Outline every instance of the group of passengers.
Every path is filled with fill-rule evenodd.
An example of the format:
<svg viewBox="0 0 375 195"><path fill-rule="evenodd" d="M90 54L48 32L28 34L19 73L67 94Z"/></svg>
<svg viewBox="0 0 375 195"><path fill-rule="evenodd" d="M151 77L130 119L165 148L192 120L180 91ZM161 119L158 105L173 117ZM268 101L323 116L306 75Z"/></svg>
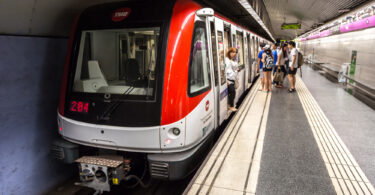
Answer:
<svg viewBox="0 0 375 195"><path fill-rule="evenodd" d="M260 50L258 54L258 60L257 67L260 74L261 84L261 91L266 92L272 92L272 83L278 88L283 88L283 81L287 74L288 75L289 85L288 92L293 93L295 92L295 84L296 80L295 76L297 71L298 65L298 52L296 48L295 42L291 41L287 43L274 43L271 50L271 46L263 43L260 44ZM282 73L282 77L280 80L272 82L271 71L274 75L278 73Z"/></svg>
<svg viewBox="0 0 375 195"><path fill-rule="evenodd" d="M295 42L291 41L290 42L279 44L281 43L275 43L271 46L263 43L260 44L260 49L258 53L257 69L260 75L261 83L261 91L266 92L272 92L272 85L275 85L276 88L283 88L283 82L287 74L288 75L289 85L288 92L293 93L295 92L295 84L296 80L295 76L297 71L298 65L298 52L296 48ZM227 50L225 57L225 61L226 73L228 88L228 106L230 111L234 111L238 110L235 108L234 101L236 94L236 89L238 82L237 74L239 70L238 64L236 58L237 52L238 54L238 49L232 47ZM272 75L274 75L277 74L282 79L272 81Z"/></svg>

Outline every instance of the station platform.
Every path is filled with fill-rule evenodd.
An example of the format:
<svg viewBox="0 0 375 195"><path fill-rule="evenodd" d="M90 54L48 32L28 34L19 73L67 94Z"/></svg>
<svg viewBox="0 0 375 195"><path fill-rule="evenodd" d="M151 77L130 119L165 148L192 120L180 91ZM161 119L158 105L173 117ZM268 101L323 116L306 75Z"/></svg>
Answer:
<svg viewBox="0 0 375 195"><path fill-rule="evenodd" d="M287 93L288 81L285 88L274 88L271 93L259 92L260 80L256 82L244 100L239 109L185 190L184 194L241 194L245 195L258 194L374 194L375 174L375 111L345 91L339 84L331 82L308 66L302 66L303 77L297 76L296 93Z"/></svg>

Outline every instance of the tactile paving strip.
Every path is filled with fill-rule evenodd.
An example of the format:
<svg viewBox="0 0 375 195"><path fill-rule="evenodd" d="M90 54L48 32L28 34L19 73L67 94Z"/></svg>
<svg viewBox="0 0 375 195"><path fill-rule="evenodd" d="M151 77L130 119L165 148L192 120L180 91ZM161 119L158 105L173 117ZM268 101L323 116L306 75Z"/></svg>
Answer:
<svg viewBox="0 0 375 195"><path fill-rule="evenodd" d="M337 194L375 194L374 188L365 175L348 149L337 133L336 131L323 112L316 101L307 88L301 78L297 75L296 89L306 115L314 135L316 141L330 177Z"/></svg>

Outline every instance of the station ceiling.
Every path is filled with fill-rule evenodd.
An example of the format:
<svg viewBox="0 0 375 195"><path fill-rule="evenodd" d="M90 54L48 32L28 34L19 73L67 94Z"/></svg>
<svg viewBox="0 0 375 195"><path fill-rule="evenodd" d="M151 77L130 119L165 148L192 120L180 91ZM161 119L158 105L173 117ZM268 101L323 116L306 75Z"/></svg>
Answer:
<svg viewBox="0 0 375 195"><path fill-rule="evenodd" d="M240 25L249 29L253 32L269 40L272 40L270 36L267 33L250 14L238 1L239 0L198 0L201 2L205 4L209 7L213 8L216 12L229 18L233 21Z"/></svg>
<svg viewBox="0 0 375 195"><path fill-rule="evenodd" d="M97 4L122 0L30 0L0 0L0 34L19 35L54 36L60 36L64 37L68 36L75 16L87 7ZM270 17L272 26L269 28L275 38L290 39L309 30L316 25L326 22L340 15L339 9L351 9L369 0L247 0L250 4L254 1L263 1ZM197 0L211 7L215 8L216 11L249 28L254 32L270 40L270 38L265 31L250 15L247 10L241 6L238 0ZM282 23L301 23L301 29L297 30L281 30Z"/></svg>
<svg viewBox="0 0 375 195"><path fill-rule="evenodd" d="M86 8L92 5L123 0L59 0L0 0L0 34L13 35L49 36L66 37L69 35L74 19L78 14ZM251 29L256 33L269 39L268 35L238 2L237 0L197 0L211 7L213 7L222 14Z"/></svg>
<svg viewBox="0 0 375 195"><path fill-rule="evenodd" d="M69 35L74 19L77 15L87 7L97 4L109 2L119 1L121 0L0 0L0 34L15 35L49 36L66 37Z"/></svg>
<svg viewBox="0 0 375 195"><path fill-rule="evenodd" d="M345 13L339 11L351 10L366 2L370 2L367 0L263 0L269 15L271 22L275 38L292 39L299 35L304 33L317 27L317 26L329 21ZM284 23L301 23L301 29L296 30L294 29L282 30L280 26Z"/></svg>

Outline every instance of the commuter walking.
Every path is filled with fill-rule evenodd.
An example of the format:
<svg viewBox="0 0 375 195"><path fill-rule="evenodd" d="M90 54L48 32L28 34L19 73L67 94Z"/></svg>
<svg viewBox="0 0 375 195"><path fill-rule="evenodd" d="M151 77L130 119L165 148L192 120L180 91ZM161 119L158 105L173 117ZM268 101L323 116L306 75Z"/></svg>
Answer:
<svg viewBox="0 0 375 195"><path fill-rule="evenodd" d="M291 41L288 44L289 50L290 48L289 63L288 78L290 86L290 87L288 90L288 92L292 93L295 92L296 74L298 66L298 52L296 48L295 47L295 42Z"/></svg>
<svg viewBox="0 0 375 195"><path fill-rule="evenodd" d="M262 58L263 66L264 78L265 88L264 92L270 92L272 89L272 85L271 76L272 68L274 65L273 59L274 60L272 52L269 45L266 45L264 48L264 50Z"/></svg>
<svg viewBox="0 0 375 195"><path fill-rule="evenodd" d="M226 72L228 88L228 96L229 110L233 111L237 111L237 110L234 106L234 101L236 94L235 84L236 82L238 70L238 65L236 61L235 60L238 50L236 48L232 47L230 48L229 48L226 54L225 62L226 66Z"/></svg>
<svg viewBox="0 0 375 195"><path fill-rule="evenodd" d="M287 74L286 67L286 63L285 59L288 57L287 50L287 44L285 44L283 43L279 48L277 52L277 56L278 56L276 64L276 71L280 73L280 72L284 73L282 75L282 80L277 83L276 87L278 88L282 88L283 86L283 81L285 78Z"/></svg>
<svg viewBox="0 0 375 195"><path fill-rule="evenodd" d="M263 65L262 58L264 50L262 49L264 48L266 44L262 43L260 43L260 47L261 49L258 53L257 69L260 75L259 75L261 82L261 89L262 91L266 90L264 88L265 81L264 83L264 78Z"/></svg>

